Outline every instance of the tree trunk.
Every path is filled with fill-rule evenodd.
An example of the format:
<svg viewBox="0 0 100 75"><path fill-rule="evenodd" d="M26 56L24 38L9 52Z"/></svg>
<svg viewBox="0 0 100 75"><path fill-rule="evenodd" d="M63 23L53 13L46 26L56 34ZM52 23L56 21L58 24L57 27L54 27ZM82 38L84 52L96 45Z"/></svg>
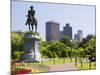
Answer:
<svg viewBox="0 0 100 75"><path fill-rule="evenodd" d="M69 58L71 59L70 62L72 62L72 57Z"/></svg>
<svg viewBox="0 0 100 75"><path fill-rule="evenodd" d="M83 66L82 57L81 60L81 69Z"/></svg>
<svg viewBox="0 0 100 75"><path fill-rule="evenodd" d="M63 58L63 63L65 63L65 58Z"/></svg>
<svg viewBox="0 0 100 75"><path fill-rule="evenodd" d="M43 64L43 59L42 61L42 66Z"/></svg>
<svg viewBox="0 0 100 75"><path fill-rule="evenodd" d="M75 66L77 66L77 57L75 57Z"/></svg>
<svg viewBox="0 0 100 75"><path fill-rule="evenodd" d="M54 65L55 63L55 57L54 59Z"/></svg>
<svg viewBox="0 0 100 75"><path fill-rule="evenodd" d="M87 63L88 59L86 56L86 61Z"/></svg>
<svg viewBox="0 0 100 75"><path fill-rule="evenodd" d="M91 69L91 59L89 62L89 69Z"/></svg>

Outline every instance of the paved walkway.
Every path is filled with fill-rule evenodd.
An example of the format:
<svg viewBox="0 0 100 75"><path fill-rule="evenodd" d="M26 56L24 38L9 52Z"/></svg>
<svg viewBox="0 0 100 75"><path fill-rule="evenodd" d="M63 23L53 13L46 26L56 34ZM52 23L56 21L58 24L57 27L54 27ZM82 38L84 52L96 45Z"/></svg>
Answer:
<svg viewBox="0 0 100 75"><path fill-rule="evenodd" d="M77 68L75 68L74 63L67 63L65 64L61 64L55 65L57 64L53 65L49 65L49 72L58 71L66 71L77 70Z"/></svg>

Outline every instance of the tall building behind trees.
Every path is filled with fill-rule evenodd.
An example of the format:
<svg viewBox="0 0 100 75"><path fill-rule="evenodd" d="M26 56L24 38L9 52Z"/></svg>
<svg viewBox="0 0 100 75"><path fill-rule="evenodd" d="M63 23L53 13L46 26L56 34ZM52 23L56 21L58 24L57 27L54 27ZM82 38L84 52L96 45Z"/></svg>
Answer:
<svg viewBox="0 0 100 75"><path fill-rule="evenodd" d="M82 41L83 37L83 33L82 30L78 30L76 34L74 36L74 40L78 41Z"/></svg>
<svg viewBox="0 0 100 75"><path fill-rule="evenodd" d="M48 21L47 23L46 21L46 41L59 41L60 37L59 39L60 36L60 34L59 30L60 24L57 22L52 21Z"/></svg>

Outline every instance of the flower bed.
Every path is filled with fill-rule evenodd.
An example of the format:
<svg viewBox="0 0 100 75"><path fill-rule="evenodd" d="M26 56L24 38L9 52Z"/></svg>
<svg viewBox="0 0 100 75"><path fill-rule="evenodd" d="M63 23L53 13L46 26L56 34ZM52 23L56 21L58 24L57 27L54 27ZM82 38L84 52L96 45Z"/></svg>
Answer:
<svg viewBox="0 0 100 75"><path fill-rule="evenodd" d="M16 69L12 71L12 74L15 74L13 75L18 74L28 74L32 72L32 70L30 69Z"/></svg>
<svg viewBox="0 0 100 75"><path fill-rule="evenodd" d="M20 70L16 70L15 73L16 74L27 74L31 73L31 69L18 69Z"/></svg>
<svg viewBox="0 0 100 75"><path fill-rule="evenodd" d="M47 72L49 70L47 68L41 67L41 64L34 65L32 62L31 66L29 63L13 63L11 67L11 71L12 75L21 74L27 74L34 73L43 72Z"/></svg>

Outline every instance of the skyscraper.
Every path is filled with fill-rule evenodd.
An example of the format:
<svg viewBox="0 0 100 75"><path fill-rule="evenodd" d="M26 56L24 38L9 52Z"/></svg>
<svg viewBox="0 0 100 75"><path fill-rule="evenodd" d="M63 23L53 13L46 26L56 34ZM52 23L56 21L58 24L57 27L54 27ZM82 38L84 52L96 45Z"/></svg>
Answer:
<svg viewBox="0 0 100 75"><path fill-rule="evenodd" d="M46 21L46 40L49 41L59 41L59 36L60 36L59 32L59 28L60 24L56 22L52 21L48 21L47 23Z"/></svg>
<svg viewBox="0 0 100 75"><path fill-rule="evenodd" d="M74 40L78 41L82 41L83 35L83 34L82 30L78 30L76 34L74 36Z"/></svg>
<svg viewBox="0 0 100 75"><path fill-rule="evenodd" d="M67 23L65 27L63 27L63 36L66 36L70 38L71 40L72 38L72 26L71 28L70 24Z"/></svg>

